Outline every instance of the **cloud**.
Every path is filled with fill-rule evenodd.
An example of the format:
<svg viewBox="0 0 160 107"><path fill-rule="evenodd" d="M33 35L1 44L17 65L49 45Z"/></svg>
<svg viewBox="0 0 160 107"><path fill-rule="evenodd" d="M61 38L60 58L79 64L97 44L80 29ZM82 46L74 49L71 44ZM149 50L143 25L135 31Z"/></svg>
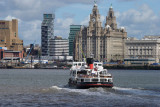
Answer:
<svg viewBox="0 0 160 107"><path fill-rule="evenodd" d="M89 10L85 9L91 4L95 4L92 2L95 0L0 0L0 19L4 19L9 20L16 18L19 20L19 36L23 41L24 39L24 44L29 44L33 42L31 41L38 40L36 41L40 43L41 39L41 23L43 19L43 13L53 13L62 7L70 6L72 7L78 5L71 5L75 3L76 3L80 4L78 8L84 8L84 11ZM117 20L118 26L122 26L126 27L129 36L134 36L149 34L153 33L157 34L159 33L160 25L160 18L153 11L148 5L144 4L138 9L131 9L121 13L122 12L115 12L116 17L117 15ZM72 24L76 24L76 23L84 25L88 25L89 21L89 14L85 15L87 16L86 18L81 17L77 20L80 22L76 22L72 19L75 17L77 18L76 14L77 15L81 15L80 14L71 12L65 12L67 13L62 13L62 14L61 18L56 18L55 21L55 27L54 25L55 31L55 35L60 35L67 38L69 34L69 25ZM101 13L101 21L105 23L105 15L104 17ZM136 1L134 0L118 0L123 2ZM82 19L80 18L85 19L81 21L80 20ZM93 8L89 9L90 10ZM76 11L79 12L81 11Z"/></svg>
<svg viewBox="0 0 160 107"><path fill-rule="evenodd" d="M38 18L38 19L42 18L42 13L45 13L49 11L49 12L53 12L57 9L62 7L76 3L83 4L88 4L93 3L93 0L5 0L0 2L0 13L4 15L4 16L8 16L9 15L19 17L20 19L27 20L34 20ZM1 5L4 4L6 5Z"/></svg>
<svg viewBox="0 0 160 107"><path fill-rule="evenodd" d="M10 15L2 19L8 20L17 19L18 19L18 29L19 27L18 32L19 38L24 41L24 45L26 45L34 42L35 40L36 42L36 43L40 44L41 38L41 25L42 21L41 20L37 20L25 21L14 16L10 16Z"/></svg>
<svg viewBox="0 0 160 107"><path fill-rule="evenodd" d="M142 5L139 9L140 10L131 9L125 12L121 13L123 14L116 13L119 14L118 17L118 18L122 19L120 20L124 22L135 23L140 23L140 24L153 21L158 20L158 16L154 14L153 10L147 5L146 4Z"/></svg>
<svg viewBox="0 0 160 107"><path fill-rule="evenodd" d="M74 24L75 23L73 19L74 18L67 18L65 19L59 18L55 20L55 24L54 27L55 31L54 29L55 36L61 36L65 38L68 38L69 33L70 29L70 25Z"/></svg>
<svg viewBox="0 0 160 107"><path fill-rule="evenodd" d="M160 24L159 26L160 19L153 11L148 5L144 4L137 10L135 9L131 9L122 13L118 12L116 12L118 22L120 25L121 26L125 26L127 29L128 35L131 36L135 36L139 38L139 35L148 35L152 34L152 35L156 34L160 34L159 33L158 29L160 29Z"/></svg>
<svg viewBox="0 0 160 107"><path fill-rule="evenodd" d="M84 20L79 23L82 25L89 25L90 15L88 15Z"/></svg>
<svg viewBox="0 0 160 107"><path fill-rule="evenodd" d="M29 21L25 22L27 21L21 21L23 22L19 24L19 31L22 31L20 32L19 32L19 36L23 41L24 39L25 44L24 42L25 45L29 43L29 44L34 42L35 41L37 42L35 43L40 43L41 39L41 25L42 21L40 20L32 20L34 21Z"/></svg>
<svg viewBox="0 0 160 107"><path fill-rule="evenodd" d="M64 29L68 28L68 26L71 26L69 25L74 24L74 22L72 18L67 18L65 19L56 19L56 25ZM55 25L55 27L56 27L56 26Z"/></svg>
<svg viewBox="0 0 160 107"><path fill-rule="evenodd" d="M0 5L5 5L5 1L0 1Z"/></svg>
<svg viewBox="0 0 160 107"><path fill-rule="evenodd" d="M15 19L15 18L19 20L19 35L20 39L24 40L24 44L29 44L31 40L37 40L40 44L41 30L41 25L43 14L44 13L49 13L53 12L57 9L64 6L73 4L74 3L88 4L94 1L92 0L52 0L12 0L1 0L0 3L0 18L4 20L4 19L7 20ZM60 35L67 37L68 37L69 25L72 24L73 24L73 20L74 14L64 13L64 15L65 19L56 19L55 26L55 35ZM58 33L59 31L59 34ZM67 34L64 34L65 33Z"/></svg>
<svg viewBox="0 0 160 107"><path fill-rule="evenodd" d="M123 2L127 2L138 1L136 0L119 0L118 1Z"/></svg>
<svg viewBox="0 0 160 107"><path fill-rule="evenodd" d="M90 15L88 15L84 20L79 23L82 25L87 25L88 27L90 19ZM102 23L103 24L105 20L105 16L101 15L100 20Z"/></svg>
<svg viewBox="0 0 160 107"><path fill-rule="evenodd" d="M7 20L18 19L18 23L21 23L23 21L20 19L15 17L8 15L10 16L8 16L3 19Z"/></svg>
<svg viewBox="0 0 160 107"><path fill-rule="evenodd" d="M105 20L106 17L102 15L101 14L100 21L103 23L101 24L106 23Z"/></svg>
<svg viewBox="0 0 160 107"><path fill-rule="evenodd" d="M16 17L19 21L19 37L24 40L24 44L28 44L32 43L29 41L37 39L39 42L40 44L41 30L41 23L43 19L43 13L54 13L54 11L62 7L64 7L68 5L71 5L76 3L81 4L88 4L86 5L93 3L93 0L1 0L0 3L0 19L5 20L3 19L10 20ZM74 24L73 18L75 14L67 13L63 13L63 17L65 18L57 19L55 21L55 35L61 35L65 37L68 37L69 27L70 24Z"/></svg>

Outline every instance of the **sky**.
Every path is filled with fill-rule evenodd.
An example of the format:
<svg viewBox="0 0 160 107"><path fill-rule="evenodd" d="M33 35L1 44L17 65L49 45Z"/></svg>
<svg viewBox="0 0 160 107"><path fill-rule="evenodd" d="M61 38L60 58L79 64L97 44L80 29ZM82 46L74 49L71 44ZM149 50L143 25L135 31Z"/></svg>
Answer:
<svg viewBox="0 0 160 107"><path fill-rule="evenodd" d="M89 15L91 14L94 3L94 0L0 0L0 20L8 20L15 19L15 18L19 20L19 24L18 25L19 29L18 34L19 32L19 38L23 40L24 41L24 45L27 45L35 42L36 40L36 44L41 44L41 25L43 18L43 14L46 13L55 13L54 28L54 35L57 36L61 36L64 38L68 38L71 24L84 25L88 25L89 19ZM97 3L99 11L101 16L102 26L104 26L104 25L109 8L112 3L112 6L114 10L117 21L118 27L125 27L126 31L127 31L128 37L135 37L141 39L145 35L160 35L160 7L159 9L160 0L97 0Z"/></svg>

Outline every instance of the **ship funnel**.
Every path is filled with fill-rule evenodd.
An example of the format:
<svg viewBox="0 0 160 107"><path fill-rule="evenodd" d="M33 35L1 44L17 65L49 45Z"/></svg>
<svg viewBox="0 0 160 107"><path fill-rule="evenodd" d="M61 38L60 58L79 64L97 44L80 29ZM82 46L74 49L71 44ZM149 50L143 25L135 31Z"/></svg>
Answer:
<svg viewBox="0 0 160 107"><path fill-rule="evenodd" d="M89 69L93 69L93 62L94 62L93 58L87 58L87 65L91 68Z"/></svg>

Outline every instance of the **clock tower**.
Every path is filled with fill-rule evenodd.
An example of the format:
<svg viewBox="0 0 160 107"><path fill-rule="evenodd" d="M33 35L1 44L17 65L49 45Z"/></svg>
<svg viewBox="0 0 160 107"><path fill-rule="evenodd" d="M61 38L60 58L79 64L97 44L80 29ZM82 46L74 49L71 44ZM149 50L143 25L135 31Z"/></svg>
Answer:
<svg viewBox="0 0 160 107"><path fill-rule="evenodd" d="M100 59L101 49L100 51L101 38L103 30L102 23L100 20L100 16L97 4L95 3L93 7L92 12L90 15L89 27L88 25L87 30L86 41L83 41L87 43L82 43L87 45L85 46L83 46L85 50L84 50L86 54L87 57L94 57L96 61L97 60Z"/></svg>
<svg viewBox="0 0 160 107"><path fill-rule="evenodd" d="M91 36L100 36L101 34L100 33L102 29L102 22L100 20L100 16L97 4L94 4L92 11L91 15L90 13L90 18L89 25L87 31L88 29L88 34L86 35Z"/></svg>
<svg viewBox="0 0 160 107"><path fill-rule="evenodd" d="M102 26L102 23L100 19L100 16L97 4L95 3L93 7L92 11L90 15L89 26L85 26L81 27L80 32L78 32L76 38L75 36L74 49L74 60L81 61L82 61L83 58L90 58L90 57L94 58L95 61L108 61L106 62L115 61L123 61L125 54L125 41L127 37L127 33L124 28L117 28L116 18L111 4L111 6L109 9L108 15L106 18L106 20L105 27Z"/></svg>
<svg viewBox="0 0 160 107"><path fill-rule="evenodd" d="M116 18L114 14L113 8L112 7L112 3L109 9L108 16L106 18L106 22L105 26L109 25L113 30L116 30L117 28Z"/></svg>

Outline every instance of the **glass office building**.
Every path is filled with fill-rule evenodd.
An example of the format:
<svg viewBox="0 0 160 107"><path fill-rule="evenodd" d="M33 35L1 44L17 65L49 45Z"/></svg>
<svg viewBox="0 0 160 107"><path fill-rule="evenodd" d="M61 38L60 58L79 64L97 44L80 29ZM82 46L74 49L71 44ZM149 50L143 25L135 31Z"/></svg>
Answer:
<svg viewBox="0 0 160 107"><path fill-rule="evenodd" d="M75 37L77 33L78 32L79 32L82 25L70 25L70 31L68 39L69 39L69 55L72 56L73 56L73 44Z"/></svg>

